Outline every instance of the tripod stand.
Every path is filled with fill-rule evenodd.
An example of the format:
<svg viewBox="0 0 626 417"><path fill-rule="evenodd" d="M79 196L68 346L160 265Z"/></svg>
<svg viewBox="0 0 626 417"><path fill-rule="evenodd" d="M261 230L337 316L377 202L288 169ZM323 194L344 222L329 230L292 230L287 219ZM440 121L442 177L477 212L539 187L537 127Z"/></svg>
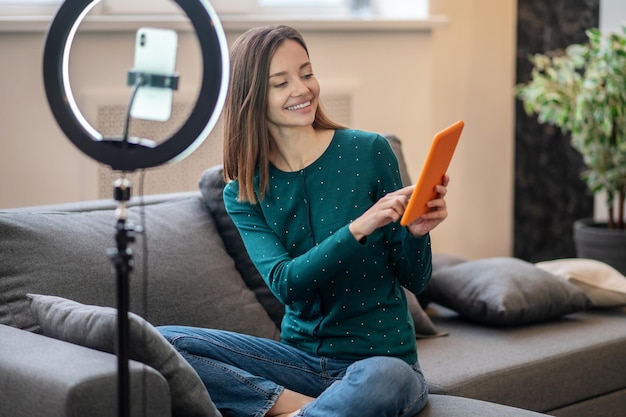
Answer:
<svg viewBox="0 0 626 417"><path fill-rule="evenodd" d="M145 140L124 137L123 141L106 139L92 126L82 114L71 89L69 71L69 59L72 43L81 23L89 12L100 0L65 0L61 4L52 21L46 36L43 64L43 76L47 99L55 119L69 140L86 155L116 170L126 172L153 167L169 162L177 161L187 156L202 143L217 123L226 98L229 76L228 46L225 34L217 15L207 0L173 0L186 14L195 30L202 54L203 76L195 106L186 122L167 140L158 144ZM117 247L108 251L117 272L119 320L119 364L120 416L125 417L129 415L130 405L128 359L128 336L129 274L133 267L132 253L128 248L128 243L134 241L135 230L127 223L126 203L130 198L130 184L123 179L115 185L115 198L120 203L117 210L116 237ZM153 87L176 89L178 85L177 76L139 73L131 71L128 79L137 88L141 85L149 85Z"/></svg>
<svg viewBox="0 0 626 417"><path fill-rule="evenodd" d="M129 320L128 315L130 302L129 298L130 288L129 290L130 273L134 266L132 249L127 244L134 242L137 229L127 221L127 209L126 204L131 198L131 182L125 178L120 178L114 182L114 197L118 204L116 211L116 233L115 237L116 247L110 248L107 252L115 268L117 277L116 284L117 289L118 329L118 377L119 417L130 417L129 335Z"/></svg>

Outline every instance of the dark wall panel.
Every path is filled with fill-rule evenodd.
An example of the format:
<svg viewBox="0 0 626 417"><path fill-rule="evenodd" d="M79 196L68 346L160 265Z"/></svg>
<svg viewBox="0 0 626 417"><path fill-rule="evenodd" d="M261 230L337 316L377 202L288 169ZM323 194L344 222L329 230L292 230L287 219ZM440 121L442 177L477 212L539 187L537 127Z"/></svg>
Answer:
<svg viewBox="0 0 626 417"><path fill-rule="evenodd" d="M580 154L569 145L569 137L562 134L559 129L549 125L540 125L536 120L536 116L526 116L521 103L518 99L516 106L515 161L514 256L533 262L549 259L575 257L575 250L572 238L572 224L577 218L591 217L593 213L593 199L579 175L584 168ZM526 82L530 79L531 65L527 57L532 54L563 48L572 43L586 42L585 30L599 25L599 0L518 0L517 55L516 83Z"/></svg>

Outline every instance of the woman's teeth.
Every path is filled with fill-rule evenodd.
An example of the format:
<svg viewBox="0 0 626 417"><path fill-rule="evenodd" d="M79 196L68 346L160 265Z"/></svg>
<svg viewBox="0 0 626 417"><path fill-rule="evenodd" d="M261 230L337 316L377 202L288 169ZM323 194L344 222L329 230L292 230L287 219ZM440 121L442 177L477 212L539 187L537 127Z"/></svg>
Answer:
<svg viewBox="0 0 626 417"><path fill-rule="evenodd" d="M309 100L308 102L293 106L289 107L287 107L287 110L296 110L304 108L310 106L311 102Z"/></svg>

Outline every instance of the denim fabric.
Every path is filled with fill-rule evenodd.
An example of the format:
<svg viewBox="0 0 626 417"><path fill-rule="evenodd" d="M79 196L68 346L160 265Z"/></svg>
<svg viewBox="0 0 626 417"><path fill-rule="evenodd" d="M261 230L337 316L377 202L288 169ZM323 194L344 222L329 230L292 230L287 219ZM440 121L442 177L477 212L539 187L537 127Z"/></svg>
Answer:
<svg viewBox="0 0 626 417"><path fill-rule="evenodd" d="M427 399L427 390L425 381L418 364L409 365L401 359L377 356L356 361L339 360L315 356L291 346L276 341L226 331L179 326L162 326L157 329L194 368L207 388L218 409L232 417L261 417L265 415L285 388L317 399L303 408L298 415L304 417L385 417L412 416L425 406Z"/></svg>

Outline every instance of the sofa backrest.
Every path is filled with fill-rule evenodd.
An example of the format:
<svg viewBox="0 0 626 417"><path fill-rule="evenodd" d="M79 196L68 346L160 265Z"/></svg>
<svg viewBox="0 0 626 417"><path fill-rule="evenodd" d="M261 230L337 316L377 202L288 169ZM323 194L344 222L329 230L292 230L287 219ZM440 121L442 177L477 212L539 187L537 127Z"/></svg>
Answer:
<svg viewBox="0 0 626 417"><path fill-rule="evenodd" d="M137 225L145 221L146 234L137 234L136 241L128 246L133 251L134 269L129 276L131 311L147 318L153 325L176 324L221 328L273 338L278 338L278 331L235 268L233 259L227 254L212 217L197 192L149 198L148 205L128 209L129 221ZM39 331L31 311L27 293L54 295L93 305L116 306L116 275L106 250L115 246L116 202L98 201L0 212L0 323L31 331Z"/></svg>

